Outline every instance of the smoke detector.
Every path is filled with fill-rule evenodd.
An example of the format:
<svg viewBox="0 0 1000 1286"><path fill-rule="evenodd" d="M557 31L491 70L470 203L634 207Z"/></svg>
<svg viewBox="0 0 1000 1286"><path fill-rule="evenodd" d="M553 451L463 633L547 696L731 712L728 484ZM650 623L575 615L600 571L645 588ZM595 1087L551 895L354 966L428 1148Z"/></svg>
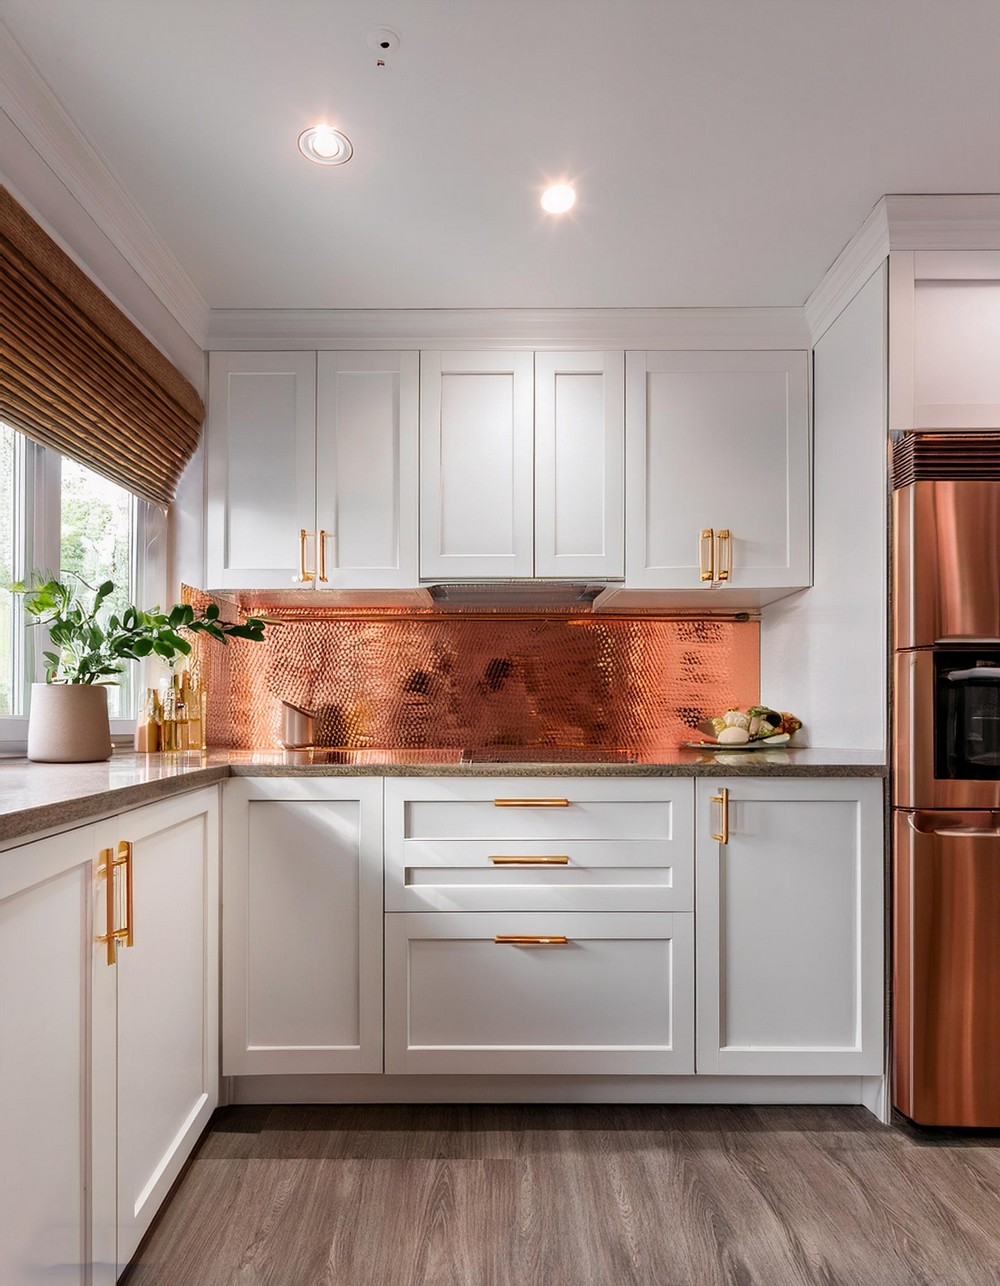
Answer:
<svg viewBox="0 0 1000 1286"><path fill-rule="evenodd" d="M387 27L379 27L368 34L367 45L377 53L382 56L394 53L399 50L401 42L399 35L395 30Z"/></svg>

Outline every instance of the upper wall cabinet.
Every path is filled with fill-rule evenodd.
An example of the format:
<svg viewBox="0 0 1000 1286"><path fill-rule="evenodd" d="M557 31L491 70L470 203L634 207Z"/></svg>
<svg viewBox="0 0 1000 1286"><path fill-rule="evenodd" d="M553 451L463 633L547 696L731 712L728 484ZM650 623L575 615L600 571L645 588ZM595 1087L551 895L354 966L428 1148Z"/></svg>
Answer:
<svg viewBox="0 0 1000 1286"><path fill-rule="evenodd" d="M416 584L418 357L412 352L220 353L210 354L208 447L207 578L212 588L390 588Z"/></svg>
<svg viewBox="0 0 1000 1286"><path fill-rule="evenodd" d="M639 352L627 354L627 422L628 496L626 587L640 589L728 588L739 590L806 587L811 581L808 369L806 352L735 351Z"/></svg>
<svg viewBox="0 0 1000 1286"><path fill-rule="evenodd" d="M623 574L623 354L617 353L431 352L421 353L420 473L421 529L420 575L425 579L540 577L620 578Z"/></svg>

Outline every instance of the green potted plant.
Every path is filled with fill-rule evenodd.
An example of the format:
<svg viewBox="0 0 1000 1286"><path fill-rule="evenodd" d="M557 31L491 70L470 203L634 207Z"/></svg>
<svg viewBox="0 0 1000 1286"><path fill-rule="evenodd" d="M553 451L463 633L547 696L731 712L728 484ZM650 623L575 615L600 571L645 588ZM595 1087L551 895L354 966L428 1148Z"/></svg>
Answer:
<svg viewBox="0 0 1000 1286"><path fill-rule="evenodd" d="M198 613L190 605L177 604L164 613L158 607L146 612L131 604L114 614L101 609L116 587L109 579L95 588L86 584L68 585L57 579L37 580L30 586L18 581L10 589L23 596L25 609L35 624L47 628L51 649L42 652L47 664L45 682L32 684L28 734L28 759L45 762L92 762L109 758L112 751L105 685L116 682L128 663L155 655L170 664L191 652L191 644L183 634L203 634L224 644L231 638L262 641L265 622L252 617L237 625L221 620L218 605L210 604Z"/></svg>

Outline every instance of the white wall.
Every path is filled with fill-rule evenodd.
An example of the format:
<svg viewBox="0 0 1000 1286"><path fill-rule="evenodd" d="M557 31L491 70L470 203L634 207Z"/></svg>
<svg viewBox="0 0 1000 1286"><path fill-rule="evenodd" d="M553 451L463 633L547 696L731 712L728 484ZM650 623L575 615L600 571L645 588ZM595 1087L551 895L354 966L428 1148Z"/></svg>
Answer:
<svg viewBox="0 0 1000 1286"><path fill-rule="evenodd" d="M817 747L884 750L886 744L887 394L887 273L883 263L816 343L814 357L814 588L764 608L761 637L761 698L765 704L794 712L806 725L796 740Z"/></svg>

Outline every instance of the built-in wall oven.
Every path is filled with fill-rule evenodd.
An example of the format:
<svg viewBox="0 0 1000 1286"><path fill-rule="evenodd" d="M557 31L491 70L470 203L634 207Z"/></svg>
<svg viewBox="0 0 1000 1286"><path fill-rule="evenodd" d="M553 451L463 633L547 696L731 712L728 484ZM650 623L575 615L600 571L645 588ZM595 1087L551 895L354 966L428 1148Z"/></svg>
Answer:
<svg viewBox="0 0 1000 1286"><path fill-rule="evenodd" d="M921 1125L1000 1127L1000 433L903 434L893 448L893 620L895 645L893 715L893 913L894 947L893 1104Z"/></svg>

